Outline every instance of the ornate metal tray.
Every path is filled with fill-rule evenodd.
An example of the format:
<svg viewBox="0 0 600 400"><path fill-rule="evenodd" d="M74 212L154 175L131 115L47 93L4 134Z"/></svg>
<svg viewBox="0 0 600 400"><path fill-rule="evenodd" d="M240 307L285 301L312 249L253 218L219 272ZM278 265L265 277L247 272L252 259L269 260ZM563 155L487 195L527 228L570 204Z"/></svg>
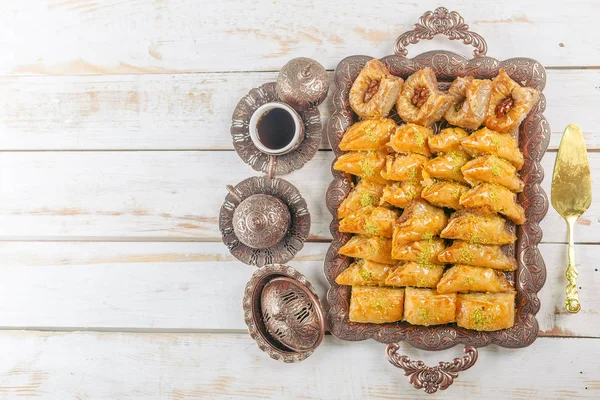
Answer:
<svg viewBox="0 0 600 400"><path fill-rule="evenodd" d="M378 325L353 323L347 320L351 288L335 284L336 276L350 265L351 259L338 254L338 249L352 236L338 232L337 209L351 189L351 183L346 175L331 169L333 177L326 194L327 206L332 215L330 229L333 239L324 263L324 272L331 286L327 294L329 307L328 324L331 333L340 339L354 341L372 339L388 344L387 353L391 363L404 369L414 387L430 392L447 388L460 370L468 369L477 358L476 348L493 344L509 348L518 348L530 345L538 336L538 323L535 316L541 306L537 294L545 283L546 275L545 265L537 246L543 236L539 224L547 212L548 200L540 185L544 175L540 161L549 143L550 131L548 123L542 114L546 105L545 97L540 93L540 101L523 122L519 131L519 145L526 159L521 174L526 189L519 196L519 202L525 209L527 222L516 229L518 240L511 250L518 260L518 269L512 276L517 291L515 324L513 328L492 332L478 332L450 325L428 327L411 325L405 322ZM457 76L471 76L482 79L496 76L500 68L504 68L510 77L522 85L535 88L542 92L546 79L545 69L538 61L527 58L514 58L502 61L486 56L487 46L483 38L469 29L459 14L443 8L423 14L413 30L402 34L396 41L395 54L380 59L392 73L404 79L421 68L430 67L436 74L441 86L445 87ZM358 119L349 105L348 95L351 85L366 62L373 58L366 56L350 56L339 63L334 74L335 90L333 97L334 110L328 121L326 132L336 158L342 153L338 146L344 131ZM443 350L459 344L465 345L466 356L449 363L441 363L435 367L427 367L421 362L411 361L396 354L400 340L419 348L427 350ZM431 39L438 34L443 34L454 40L460 40L475 47L474 59L468 59L458 54L446 51L430 51L408 59L405 46L423 39Z"/></svg>

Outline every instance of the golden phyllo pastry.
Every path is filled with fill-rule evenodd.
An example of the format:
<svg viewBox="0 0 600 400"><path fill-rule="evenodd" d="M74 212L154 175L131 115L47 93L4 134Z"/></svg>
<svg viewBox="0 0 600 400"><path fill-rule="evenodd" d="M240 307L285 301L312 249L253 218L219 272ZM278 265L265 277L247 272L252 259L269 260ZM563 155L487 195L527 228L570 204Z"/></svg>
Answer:
<svg viewBox="0 0 600 400"><path fill-rule="evenodd" d="M515 258L507 255L499 245L485 245L456 240L452 245L441 251L438 255L438 259L440 263L466 264L481 267L485 267L507 271L513 271L517 269L517 263Z"/></svg>
<svg viewBox="0 0 600 400"><path fill-rule="evenodd" d="M439 293L474 292L490 292L494 293L501 292L511 292L513 288L505 276L503 272L494 269L463 265L456 265L446 271L437 285L437 289Z"/></svg>
<svg viewBox="0 0 600 400"><path fill-rule="evenodd" d="M458 210L462 207L459 202L461 196L470 189L468 186L457 182L447 181L437 181L424 188L421 194L421 196L434 206L450 208Z"/></svg>
<svg viewBox="0 0 600 400"><path fill-rule="evenodd" d="M474 157L486 154L492 154L509 161L518 171L522 168L524 161L524 157L522 153L519 149L517 139L509 135L496 132L487 128L482 128L463 140L461 144L462 148L469 154Z"/></svg>
<svg viewBox="0 0 600 400"><path fill-rule="evenodd" d="M448 180L460 182L466 182L460 169L468 162L469 158L468 155L464 152L460 150L454 150L438 156L428 161L424 166L424 170L430 177L442 180Z"/></svg>
<svg viewBox="0 0 600 400"><path fill-rule="evenodd" d="M352 108L361 118L383 118L387 116L392 108L400 92L403 82L401 78L391 75L385 65L376 58L366 63L350 89L349 101Z"/></svg>
<svg viewBox="0 0 600 400"><path fill-rule="evenodd" d="M507 293L479 293L457 294L457 300L456 321L458 326L479 331L492 331L509 328L514 325L515 311L515 292Z"/></svg>
<svg viewBox="0 0 600 400"><path fill-rule="evenodd" d="M399 247L412 242L425 239L430 239L439 234L446 225L447 219L443 209L434 206L423 200L415 200L405 209L395 225L393 235L393 247Z"/></svg>
<svg viewBox="0 0 600 400"><path fill-rule="evenodd" d="M490 99L484 123L487 128L503 133L509 133L513 134L517 132L520 124L538 101L539 99L539 92L535 89L527 87L522 87L510 78L504 70L500 69L499 74L493 79Z"/></svg>
<svg viewBox="0 0 600 400"><path fill-rule="evenodd" d="M427 157L419 154L412 153L406 155L398 154L386 156L385 166L381 173L381 177L386 180L419 182L422 178L422 173L423 167L427 161Z"/></svg>
<svg viewBox="0 0 600 400"><path fill-rule="evenodd" d="M428 127L437 121L440 120L452 102L452 96L439 91L437 80L433 71L427 67L416 72L407 79L404 85L396 103L397 112L404 121Z"/></svg>
<svg viewBox="0 0 600 400"><path fill-rule="evenodd" d="M482 207L504 215L516 224L523 224L525 221L525 213L523 208L517 202L517 196L504 186L488 183L481 183L462 195L460 199L460 203L463 207L474 208Z"/></svg>
<svg viewBox="0 0 600 400"><path fill-rule="evenodd" d="M388 144L391 135L396 129L396 124L393 120L386 118L381 119L373 119L361 121L354 124L348 128L339 144L339 148L344 151L375 150L381 150Z"/></svg>
<svg viewBox="0 0 600 400"><path fill-rule="evenodd" d="M420 197L422 189L422 185L417 181L404 181L385 186L381 198L381 204L388 204L400 208L406 208L410 203L412 201Z"/></svg>
<svg viewBox="0 0 600 400"><path fill-rule="evenodd" d="M392 240L383 237L362 235L353 236L353 237L341 247L338 251L339 254L355 258L360 258L386 264L396 264L397 262L391 258Z"/></svg>
<svg viewBox="0 0 600 400"><path fill-rule="evenodd" d="M430 157L431 153L428 146L428 139L433 136L433 132L430 128L410 123L399 126L389 140L389 144L395 152L408 154L411 153L415 153L420 154L426 157Z"/></svg>
<svg viewBox="0 0 600 400"><path fill-rule="evenodd" d="M394 265L379 263L373 261L360 259L352 264L345 270L340 273L336 279L336 284L343 285L376 286L383 286L387 277L395 267Z"/></svg>
<svg viewBox="0 0 600 400"><path fill-rule="evenodd" d="M442 130L436 135L431 136L428 141L429 148L432 153L438 153L440 152L445 153L461 149L461 142L470 135L464 130L460 128L453 127L451 128L446 128Z"/></svg>
<svg viewBox="0 0 600 400"><path fill-rule="evenodd" d="M383 192L384 185L371 182L367 180L360 180L358 184L354 188L342 202L338 208L338 218L342 218L359 209L371 205L378 205Z"/></svg>
<svg viewBox="0 0 600 400"><path fill-rule="evenodd" d="M402 287L409 286L425 288L435 288L444 273L444 265L425 264L421 264L414 262L409 262L395 268L387 277L385 283L386 286L395 286Z"/></svg>
<svg viewBox="0 0 600 400"><path fill-rule="evenodd" d="M389 182L381 176L381 170L385 167L386 157L385 159L386 153L382 151L357 151L345 153L339 156L333 166L334 170L345 172L349 174L358 176L364 179L375 183L386 184Z"/></svg>
<svg viewBox="0 0 600 400"><path fill-rule="evenodd" d="M351 213L339 221L339 231L343 232L388 237L392 237L393 227L394 222L399 215L398 211L385 207L381 207L367 206Z"/></svg>
<svg viewBox="0 0 600 400"><path fill-rule="evenodd" d="M452 104L443 116L450 124L473 130L478 128L483 122L486 114L491 92L492 82L488 80L480 80L469 76L467 77L460 77L456 78L447 91L453 98Z"/></svg>
<svg viewBox="0 0 600 400"><path fill-rule="evenodd" d="M494 213L484 209L465 209L456 212L452 215L447 225L440 234L442 238L468 241L472 243L501 245L510 244L516 241L516 236L508 228L506 220ZM396 233L394 230L394 240Z"/></svg>
<svg viewBox="0 0 600 400"><path fill-rule="evenodd" d="M399 260L410 261L414 261L423 264L438 264L438 254L444 250L444 240L439 238L433 238L429 239L416 241L403 245L392 248L392 258Z"/></svg>
<svg viewBox="0 0 600 400"><path fill-rule="evenodd" d="M489 155L485 156L481 156L466 163L461 169L462 174L464 178L470 185L474 186L482 182L486 182L498 184L503 186L514 192L521 192L524 187L524 183L520 178L514 166L506 161L494 155Z"/></svg>
<svg viewBox="0 0 600 400"><path fill-rule="evenodd" d="M408 287L405 290L404 320L415 325L424 325L426 326L444 324L454 322L456 317L456 300L457 296L455 293L449 294L440 294L434 289L424 289Z"/></svg>
<svg viewBox="0 0 600 400"><path fill-rule="evenodd" d="M351 296L349 311L349 319L351 322L366 323L387 323L399 321L403 318L404 294L404 288L392 288L359 286L353 286Z"/></svg>

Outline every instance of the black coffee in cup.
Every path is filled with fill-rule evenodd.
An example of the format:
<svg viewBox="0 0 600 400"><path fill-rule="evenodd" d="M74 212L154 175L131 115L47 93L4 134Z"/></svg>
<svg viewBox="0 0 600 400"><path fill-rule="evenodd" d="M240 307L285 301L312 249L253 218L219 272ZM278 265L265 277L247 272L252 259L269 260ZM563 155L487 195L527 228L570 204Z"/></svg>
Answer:
<svg viewBox="0 0 600 400"><path fill-rule="evenodd" d="M287 110L280 108L273 108L262 115L259 119L256 126L256 131L260 142L269 149L274 150L282 149L291 143L294 138L296 129L296 125L292 116Z"/></svg>

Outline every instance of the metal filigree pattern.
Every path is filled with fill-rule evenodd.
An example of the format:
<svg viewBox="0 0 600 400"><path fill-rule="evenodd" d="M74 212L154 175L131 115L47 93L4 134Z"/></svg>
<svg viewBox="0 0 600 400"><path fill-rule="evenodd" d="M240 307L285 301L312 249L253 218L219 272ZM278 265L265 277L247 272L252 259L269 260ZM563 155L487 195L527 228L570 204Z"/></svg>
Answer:
<svg viewBox="0 0 600 400"><path fill-rule="evenodd" d="M255 146L250 137L249 128L250 119L255 110L267 103L275 101L280 101L277 95L274 82L270 82L253 89L244 97L240 100L233 112L230 131L233 141L233 145L240 158L255 170L267 174L269 169L270 156L262 152ZM319 111L316 107L306 111L298 111L305 125L305 138L296 150L276 157L275 175L283 175L299 169L315 155L321 143L322 137L322 125Z"/></svg>
<svg viewBox="0 0 600 400"><path fill-rule="evenodd" d="M325 100L329 87L329 80L325 68L320 64L314 60L304 57L300 57L291 60L282 67L277 80L276 89L277 94L280 99L297 110L306 110L318 106Z"/></svg>
<svg viewBox="0 0 600 400"><path fill-rule="evenodd" d="M477 332L451 325L424 327L401 322L381 325L350 323L348 319L348 310L350 295L349 287L337 285L334 278L347 267L352 260L338 254L338 250L351 236L338 231L337 209L352 187L349 177L342 173L332 170L333 179L327 191L326 201L333 218L330 227L333 240L327 254L324 266L325 274L331 286L327 295L330 310L328 320L331 333L344 340L362 340L370 338L386 343L405 341L418 348L429 350L442 350L460 344L482 347L493 343L503 347L514 348L524 347L532 343L538 335L538 325L535 315L541 307L537 294L544 284L546 277L545 265L537 246L543 236L539 224L547 212L548 202L545 192L541 187L543 172L540 161L548 145L550 134L549 124L542 114L546 105L545 97L541 93L540 100L521 125L519 133L519 145L524 155L525 163L521 173L526 188L519 196L519 201L525 209L527 222L516 229L518 239L513 249L507 249L515 254L518 262L518 269L511 278L517 289L515 324L512 328L493 332ZM523 85L543 91L546 79L545 69L538 61L525 58L515 58L503 61L488 57L480 57L469 60L455 53L444 51L434 51L422 54L412 59L394 55L382 59L392 73L405 79L411 74L424 67L430 67L441 82L440 87L458 76L473 76L480 79L495 77L500 68L504 68L511 78ZM364 65L372 57L362 56L350 56L339 63L334 74L335 90L333 97L334 110L327 124L327 136L336 157L342 153L338 145L344 132L357 118L350 107L348 97L350 87Z"/></svg>
<svg viewBox="0 0 600 400"><path fill-rule="evenodd" d="M475 347L469 346L465 346L464 351L466 355L459 358L455 358L450 362L439 362L437 366L433 367L429 367L421 361L412 361L406 356L398 354L399 347L395 342L386 346L386 354L389 362L404 371L404 375L409 377L409 382L417 389L422 389L428 394L434 393L438 390L446 390L454 381L457 377L459 372L464 371L472 367L478 359L478 353Z"/></svg>
<svg viewBox="0 0 600 400"><path fill-rule="evenodd" d="M255 271L245 288L243 300L244 319L250 335L256 342L260 349L276 360L288 363L300 362L310 356L323 339L325 331L325 321L318 296L312 284L300 273L290 266L277 264L265 266ZM263 290L270 281L280 277L287 277L295 281L313 303L318 330L318 336L313 345L301 351L295 351L283 345L272 337L268 330L262 317L261 301L260 301Z"/></svg>
<svg viewBox="0 0 600 400"><path fill-rule="evenodd" d="M284 263L290 260L303 246L309 234L311 220L306 202L300 194L297 188L285 180L277 178L272 180L265 176L252 177L242 181L235 186L235 191L240 199L230 193L226 197L219 214L219 225L223 242L228 248L233 256L244 263L260 267L267 264ZM274 246L264 249L256 249L243 244L236 236L233 226L233 217L236 207L245 199L256 194L267 194L278 198L286 204L290 212L291 222L286 236Z"/></svg>
<svg viewBox="0 0 600 400"><path fill-rule="evenodd" d="M428 11L422 15L414 26L413 30L405 32L397 38L394 48L394 54L401 56L405 56L409 53L406 48L409 44L415 44L422 39L431 40L435 35L442 34L448 36L450 40L462 40L464 44L472 45L476 48L473 52L474 57L480 57L485 55L487 51L487 45L484 39L478 34L469 30L469 26L465 24L463 18L455 11L449 12L445 7L438 7L434 12Z"/></svg>

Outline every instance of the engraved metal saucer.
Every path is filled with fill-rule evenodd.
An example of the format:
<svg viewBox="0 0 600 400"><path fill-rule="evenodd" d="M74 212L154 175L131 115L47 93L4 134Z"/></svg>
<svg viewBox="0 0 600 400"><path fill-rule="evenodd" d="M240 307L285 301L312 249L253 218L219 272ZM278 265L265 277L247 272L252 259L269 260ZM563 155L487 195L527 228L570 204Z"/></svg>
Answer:
<svg viewBox="0 0 600 400"><path fill-rule="evenodd" d="M267 264L284 263L292 259L297 252L302 248L309 234L311 221L306 202L295 187L287 181L279 178L271 179L265 176L252 177L242 181L232 188L234 192L227 194L225 201L221 208L219 216L219 227L222 234L223 243L227 246L234 257L246 264L255 265L260 267ZM273 196L283 202L289 211L289 227L285 232L285 236L269 248L254 248L243 243L238 237L234 228L234 216L236 208L246 199L256 194ZM281 223L286 219L269 215L270 211L261 213L261 209L254 209L251 223L252 228L261 230L265 227L268 232L269 226L257 221L261 220Z"/></svg>
<svg viewBox="0 0 600 400"><path fill-rule="evenodd" d="M280 101L276 93L276 82L270 82L253 89L239 101L233 113L230 132L232 136L234 148L241 159L257 171L268 173L270 156L260 151L251 140L249 130L249 124L252 114L262 105L271 102ZM318 108L314 107L306 111L298 111L305 125L305 138L297 149L289 153L277 157L274 175L280 175L287 174L300 168L307 162L314 157L321 143L322 137L322 125Z"/></svg>
<svg viewBox="0 0 600 400"><path fill-rule="evenodd" d="M288 363L299 362L310 356L322 341L325 331L325 324L323 311L317 294L311 283L300 273L290 266L282 265L267 265L257 270L246 285L243 299L244 317L250 334L261 350L268 354L273 359Z"/></svg>

